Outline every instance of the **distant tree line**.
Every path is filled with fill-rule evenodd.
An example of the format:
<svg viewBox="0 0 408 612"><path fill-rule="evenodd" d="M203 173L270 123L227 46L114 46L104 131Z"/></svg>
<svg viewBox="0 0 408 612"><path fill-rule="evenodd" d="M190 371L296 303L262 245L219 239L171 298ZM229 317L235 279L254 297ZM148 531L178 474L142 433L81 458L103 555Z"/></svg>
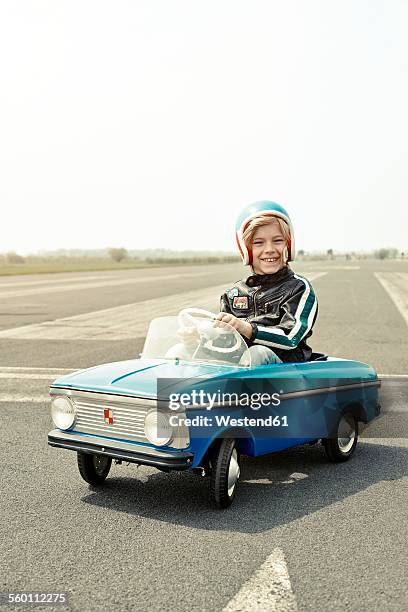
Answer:
<svg viewBox="0 0 408 612"><path fill-rule="evenodd" d="M382 260L387 259L394 259L398 257L400 253L398 249L394 248L383 248L376 250L374 253L375 258ZM404 257L404 254L402 253L402 257Z"/></svg>
<svg viewBox="0 0 408 612"><path fill-rule="evenodd" d="M153 263L157 264L164 263L184 264L191 263L235 263L240 261L240 258L237 256L205 256L201 257L199 256L197 257L175 257L159 258L149 257L144 260L148 263Z"/></svg>
<svg viewBox="0 0 408 612"><path fill-rule="evenodd" d="M235 255L202 255L198 253L194 255L153 256L141 257L135 257L135 259L142 260L147 263L156 264L174 264L197 263L217 263L221 262L226 263L239 261L239 257ZM114 261L119 262L129 258L129 252L124 248L110 248L108 252L110 256Z"/></svg>
<svg viewBox="0 0 408 612"><path fill-rule="evenodd" d="M138 262L150 264L167 264L234 263L240 260L238 256L228 252L194 251L173 251L161 249L130 251L122 247L114 247L104 250L62 250L51 252L43 252L39 254L23 256L13 251L8 253L0 254L0 265L4 266L8 265L35 264L53 261L65 262L86 261L100 261L109 258L119 264L123 262ZM301 249L297 251L297 255L300 260L332 260L336 258L359 259L375 258L381 260L405 258L406 254L395 248L390 247L377 249L373 252L349 252L337 253L332 249L328 249L324 252L307 252Z"/></svg>
<svg viewBox="0 0 408 612"><path fill-rule="evenodd" d="M373 258L382 260L387 259L395 259L400 258L404 259L406 254L395 248L381 248L371 252L341 252L335 253L334 249L329 249L325 252L307 252L303 250L298 250L297 255L300 259L307 260L321 260L328 259L333 260L337 258L346 258L346 260L357 259L366 259Z"/></svg>
<svg viewBox="0 0 408 612"><path fill-rule="evenodd" d="M127 258L128 257L128 253L126 249L124 248L109 248L108 252L110 256L114 261L119 262Z"/></svg>
<svg viewBox="0 0 408 612"><path fill-rule="evenodd" d="M26 259L26 258L20 255L15 252L11 252L4 254L0 255L1 261L4 264L21 264L25 263Z"/></svg>

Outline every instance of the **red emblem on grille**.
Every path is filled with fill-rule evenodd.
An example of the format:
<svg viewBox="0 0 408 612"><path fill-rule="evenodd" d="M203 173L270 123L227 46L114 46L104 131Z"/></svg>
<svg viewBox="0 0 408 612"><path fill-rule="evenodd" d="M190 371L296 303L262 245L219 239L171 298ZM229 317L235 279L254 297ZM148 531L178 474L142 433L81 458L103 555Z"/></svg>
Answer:
<svg viewBox="0 0 408 612"><path fill-rule="evenodd" d="M114 420L113 419L113 413L111 409L104 408L104 417L105 423L109 425L113 424Z"/></svg>

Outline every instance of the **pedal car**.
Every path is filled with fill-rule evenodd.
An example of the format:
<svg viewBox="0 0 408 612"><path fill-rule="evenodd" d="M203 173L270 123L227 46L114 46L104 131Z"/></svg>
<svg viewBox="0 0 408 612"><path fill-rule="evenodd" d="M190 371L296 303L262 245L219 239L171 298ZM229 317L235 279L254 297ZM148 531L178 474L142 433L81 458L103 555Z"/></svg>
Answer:
<svg viewBox="0 0 408 612"><path fill-rule="evenodd" d="M199 309L185 309L177 316L162 317L151 321L141 358L101 365L60 377L50 387L52 399L51 413L56 428L47 435L50 446L76 451L79 471L84 480L94 486L102 486L110 470L112 460L153 466L163 471L190 470L209 477L209 500L218 508L228 507L235 498L242 455L259 456L302 444L321 441L330 462L347 461L354 452L358 440L359 422L368 423L379 414L378 390L380 382L373 368L361 362L313 354L310 362L251 366L246 343L237 331L227 324L214 321L215 315Z"/></svg>

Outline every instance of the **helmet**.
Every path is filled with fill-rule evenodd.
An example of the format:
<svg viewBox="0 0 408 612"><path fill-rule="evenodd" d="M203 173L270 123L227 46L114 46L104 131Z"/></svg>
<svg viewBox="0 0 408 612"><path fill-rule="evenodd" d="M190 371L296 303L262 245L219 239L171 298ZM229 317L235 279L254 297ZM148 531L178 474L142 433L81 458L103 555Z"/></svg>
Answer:
<svg viewBox="0 0 408 612"><path fill-rule="evenodd" d="M238 246L244 265L250 265L252 262L252 250L247 247L243 239L243 234L250 221L260 215L269 215L272 217L277 217L283 219L287 224L289 228L290 234L287 246L288 253L288 257L287 261L293 261L295 257L294 235L293 228L289 215L283 207L276 203L271 201L258 201L245 208L238 217L236 225L236 239Z"/></svg>

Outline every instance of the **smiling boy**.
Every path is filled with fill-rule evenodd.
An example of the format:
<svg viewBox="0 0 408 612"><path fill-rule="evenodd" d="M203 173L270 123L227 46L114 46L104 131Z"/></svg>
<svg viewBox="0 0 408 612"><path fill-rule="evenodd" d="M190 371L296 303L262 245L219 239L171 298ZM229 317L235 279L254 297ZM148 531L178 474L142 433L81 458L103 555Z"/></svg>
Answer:
<svg viewBox="0 0 408 612"><path fill-rule="evenodd" d="M244 280L239 281L221 297L220 313L216 318L230 324L246 339L251 357L252 364L256 365L268 363L285 362L301 362L310 360L312 350L305 341L311 336L318 309L316 296L310 283L307 279L293 272L288 264L295 256L293 227L289 216L284 208L274 202L264 201L256 203L245 209L238 218L236 230L236 237L243 263L251 266L253 274Z"/></svg>

